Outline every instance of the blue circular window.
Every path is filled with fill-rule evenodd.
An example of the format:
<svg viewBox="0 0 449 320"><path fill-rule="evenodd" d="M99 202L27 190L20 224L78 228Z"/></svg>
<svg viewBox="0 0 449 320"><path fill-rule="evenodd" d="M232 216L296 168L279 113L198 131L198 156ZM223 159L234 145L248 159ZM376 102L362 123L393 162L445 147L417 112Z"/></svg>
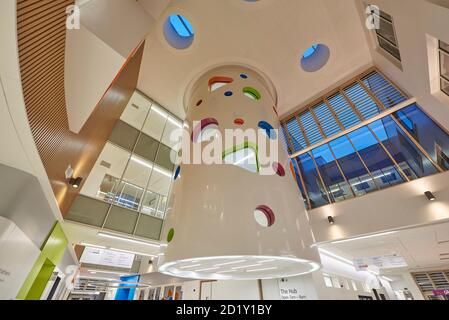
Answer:
<svg viewBox="0 0 449 320"><path fill-rule="evenodd" d="M228 97L229 97L233 95L233 92L232 91L228 91L223 94Z"/></svg>
<svg viewBox="0 0 449 320"><path fill-rule="evenodd" d="M318 48L318 46L319 45L315 44L313 45L307 49L306 50L303 55L303 58L308 58L314 54Z"/></svg>
<svg viewBox="0 0 449 320"><path fill-rule="evenodd" d="M268 122L264 121L260 121L258 125L260 129L264 130L269 138L273 140L277 138L277 135L275 130L274 129Z"/></svg>
<svg viewBox="0 0 449 320"><path fill-rule="evenodd" d="M317 71L326 65L330 57L330 50L326 45L322 44L314 44L306 49L303 54L301 58L301 66L304 71L309 72L313 72Z"/></svg>
<svg viewBox="0 0 449 320"><path fill-rule="evenodd" d="M167 41L171 46L177 49L185 49L189 47L193 43L194 37L194 31L192 26L188 20L184 16L177 14L171 14L167 19L164 25L164 34Z"/></svg>

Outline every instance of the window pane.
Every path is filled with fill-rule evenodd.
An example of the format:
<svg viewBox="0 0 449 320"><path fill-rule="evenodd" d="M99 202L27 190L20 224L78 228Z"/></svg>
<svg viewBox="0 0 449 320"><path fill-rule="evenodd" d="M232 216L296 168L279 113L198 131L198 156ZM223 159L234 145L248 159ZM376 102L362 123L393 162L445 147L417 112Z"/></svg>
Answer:
<svg viewBox="0 0 449 320"><path fill-rule="evenodd" d="M292 140L292 147L294 152L300 151L301 150L307 147L307 144L301 130L300 131L299 125L296 119L297 118L295 118L287 122L286 126Z"/></svg>
<svg viewBox="0 0 449 320"><path fill-rule="evenodd" d="M153 216L156 216L157 207L159 199L160 196L158 194L151 191L147 191L145 195L144 199L142 203L141 211L144 215L145 214Z"/></svg>
<svg viewBox="0 0 449 320"><path fill-rule="evenodd" d="M344 174L351 185L356 195L360 196L373 191L378 190L370 175L351 144L349 140L346 136L343 136L329 143L329 144L337 159Z"/></svg>
<svg viewBox="0 0 449 320"><path fill-rule="evenodd" d="M353 197L351 190L351 188L342 175L332 154L327 144L313 150L312 154L318 167L327 189L334 201L338 202Z"/></svg>
<svg viewBox="0 0 449 320"><path fill-rule="evenodd" d="M137 143L135 148L134 153L152 162L154 162L159 145L159 142L153 138L150 137L145 134L142 133Z"/></svg>
<svg viewBox="0 0 449 320"><path fill-rule="evenodd" d="M396 45L398 45L397 44L394 32L393 24L390 22L382 18L380 18L380 29L376 30L377 33L387 40Z"/></svg>
<svg viewBox="0 0 449 320"><path fill-rule="evenodd" d="M129 124L135 128L141 130L151 105L151 102L139 93L135 92L131 98L129 102L121 116L120 119Z"/></svg>
<svg viewBox="0 0 449 320"><path fill-rule="evenodd" d="M404 172L411 180L437 173L437 171L431 163L411 141L393 120L390 116L388 116L369 125L371 129L382 142Z"/></svg>
<svg viewBox="0 0 449 320"><path fill-rule="evenodd" d="M406 100L407 98L391 84L380 74L374 71L373 73L364 78L363 82L374 94L383 104L386 108L390 108Z"/></svg>
<svg viewBox="0 0 449 320"><path fill-rule="evenodd" d="M155 163L171 172L172 172L174 168L174 165L171 158L171 154L173 151L173 157L176 157L176 153L171 149L167 146L160 144Z"/></svg>
<svg viewBox="0 0 449 320"><path fill-rule="evenodd" d="M307 153L298 157L298 161L303 179L307 190L312 209L313 208L319 207L330 203L329 202L325 190L321 182L315 165L309 153Z"/></svg>
<svg viewBox="0 0 449 320"><path fill-rule="evenodd" d="M172 140L173 137L171 136L174 130L182 130L183 126L183 123L171 117L168 117L168 120L165 127L161 142L168 146L172 148L179 142L175 140Z"/></svg>
<svg viewBox="0 0 449 320"><path fill-rule="evenodd" d="M310 209L308 205L307 197L299 175L299 169L297 165L296 166L296 162L293 158L291 161L291 169L292 169L294 173L294 177L297 183L301 193L304 203L306 209Z"/></svg>
<svg viewBox="0 0 449 320"><path fill-rule="evenodd" d="M357 110L361 113L364 119L369 119L380 113L381 110L376 104L366 91L360 84L357 83L351 86L350 86L345 89L346 94L355 106Z"/></svg>
<svg viewBox="0 0 449 320"><path fill-rule="evenodd" d="M440 40L439 43L440 49L444 50L449 53L449 44L445 43L445 42Z"/></svg>
<svg viewBox="0 0 449 320"><path fill-rule="evenodd" d="M114 142L113 143L126 149L132 151L136 143L137 139L139 135L139 131L126 123L122 121L118 121L111 134L108 141Z"/></svg>
<svg viewBox="0 0 449 320"><path fill-rule="evenodd" d="M91 197L95 197L108 202L112 201L115 197L114 189L116 190L118 183L124 172L130 157L131 153L128 151L113 144L108 141L103 149L94 167L83 186L80 193Z"/></svg>
<svg viewBox="0 0 449 320"><path fill-rule="evenodd" d="M449 95L449 81L447 81L443 78L441 78L441 90L448 95Z"/></svg>
<svg viewBox="0 0 449 320"><path fill-rule="evenodd" d="M376 183L380 188L384 188L393 185L404 182L403 178L396 169L393 162L366 126L349 134L348 135L357 150L373 176Z"/></svg>
<svg viewBox="0 0 449 320"><path fill-rule="evenodd" d="M403 124L406 129L418 142L431 157L436 162L442 167L449 170L448 154L449 156L449 136L415 104L414 104L395 113L394 116Z"/></svg>
<svg viewBox="0 0 449 320"><path fill-rule="evenodd" d="M320 132L319 128L312 115L310 112L307 112L300 115L300 119L304 129L304 131L309 141L310 145L314 145L324 139L323 138Z"/></svg>
<svg viewBox="0 0 449 320"><path fill-rule="evenodd" d="M150 175L152 167L152 164L143 159L133 155L130 160L126 170L123 177L123 181L119 184L118 189L116 193L118 196L116 201L118 205L128 208L136 210L138 209L142 196Z"/></svg>
<svg viewBox="0 0 449 320"><path fill-rule="evenodd" d="M160 142L167 120L168 114L161 108L156 105L153 105L150 111L143 127L141 131Z"/></svg>
<svg viewBox="0 0 449 320"><path fill-rule="evenodd" d="M318 105L312 108L323 130L327 137L330 137L336 134L341 131L341 130L336 120L326 104L323 102Z"/></svg>
<svg viewBox="0 0 449 320"><path fill-rule="evenodd" d="M443 77L447 80L449 81L449 53L440 52L440 72Z"/></svg>
<svg viewBox="0 0 449 320"><path fill-rule="evenodd" d="M378 39L380 47L381 47L400 61L401 59L400 53L398 48L394 46L390 43L379 36L378 35Z"/></svg>
<svg viewBox="0 0 449 320"><path fill-rule="evenodd" d="M347 129L361 122L361 121L358 117L345 98L339 93L327 99L333 108L339 120L343 125Z"/></svg>

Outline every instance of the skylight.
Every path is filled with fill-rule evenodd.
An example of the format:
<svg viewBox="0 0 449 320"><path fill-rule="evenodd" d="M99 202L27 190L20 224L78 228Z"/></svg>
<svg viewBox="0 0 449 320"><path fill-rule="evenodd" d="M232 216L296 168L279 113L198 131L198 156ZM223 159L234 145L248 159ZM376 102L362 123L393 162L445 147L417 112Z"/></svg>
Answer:
<svg viewBox="0 0 449 320"><path fill-rule="evenodd" d="M194 35L193 29L189 21L184 17L183 16L174 14L169 17L169 20L171 25L175 30L178 35L182 37L190 37Z"/></svg>
<svg viewBox="0 0 449 320"><path fill-rule="evenodd" d="M313 44L312 46L305 50L304 55L303 53L303 58L307 58L311 56L315 53L318 48L318 44Z"/></svg>

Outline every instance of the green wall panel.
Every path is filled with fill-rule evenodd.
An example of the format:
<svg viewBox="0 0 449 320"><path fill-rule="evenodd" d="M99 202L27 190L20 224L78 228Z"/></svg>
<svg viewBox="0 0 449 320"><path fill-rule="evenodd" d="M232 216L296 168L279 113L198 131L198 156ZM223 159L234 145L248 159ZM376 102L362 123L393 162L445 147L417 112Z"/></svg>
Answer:
<svg viewBox="0 0 449 320"><path fill-rule="evenodd" d="M51 232L44 244L41 250L41 254L38 258L21 288L17 297L18 300L39 300L44 290L47 283L50 278L55 266L59 264L67 247L68 241L59 222L57 222Z"/></svg>

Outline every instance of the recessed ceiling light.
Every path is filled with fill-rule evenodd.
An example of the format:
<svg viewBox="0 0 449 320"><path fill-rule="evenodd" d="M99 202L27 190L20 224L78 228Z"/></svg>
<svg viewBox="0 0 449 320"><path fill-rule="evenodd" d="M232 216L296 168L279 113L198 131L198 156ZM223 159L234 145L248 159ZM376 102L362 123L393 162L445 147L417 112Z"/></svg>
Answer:
<svg viewBox="0 0 449 320"><path fill-rule="evenodd" d="M392 234L397 233L397 231L390 231L392 232L387 232L370 235L357 237L351 238L349 239L339 240L331 242L331 244L335 244L347 242L359 240L366 239L370 238L379 237Z"/></svg>
<svg viewBox="0 0 449 320"><path fill-rule="evenodd" d="M129 242L146 245L149 246L160 247L161 245L159 244L148 242L141 240L133 239L116 235L108 233L100 232L98 232L97 235L103 237L115 239Z"/></svg>

